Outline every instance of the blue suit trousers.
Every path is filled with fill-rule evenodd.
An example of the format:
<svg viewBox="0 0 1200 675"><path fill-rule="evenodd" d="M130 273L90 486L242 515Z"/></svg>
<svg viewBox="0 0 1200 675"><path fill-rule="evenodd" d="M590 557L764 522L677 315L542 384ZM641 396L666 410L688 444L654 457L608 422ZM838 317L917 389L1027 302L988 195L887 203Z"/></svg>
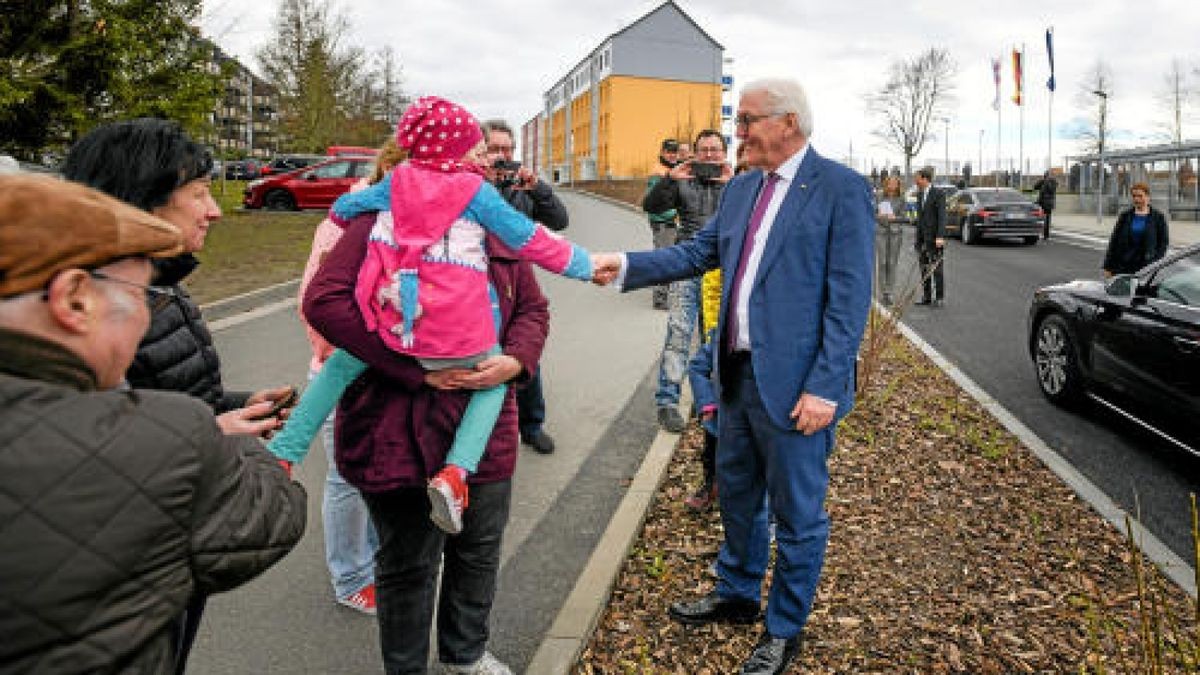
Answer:
<svg viewBox="0 0 1200 675"><path fill-rule="evenodd" d="M823 564L829 532L829 521L824 506L828 485L827 459L834 442L834 425L809 436L774 424L763 405L749 357L741 360L729 359L721 403L717 465L718 494L725 537L717 560L718 594L723 597L759 601L769 553L767 516L763 506L765 494L776 528L776 561L766 614L766 631L774 638L792 638L801 632L810 613Z"/></svg>

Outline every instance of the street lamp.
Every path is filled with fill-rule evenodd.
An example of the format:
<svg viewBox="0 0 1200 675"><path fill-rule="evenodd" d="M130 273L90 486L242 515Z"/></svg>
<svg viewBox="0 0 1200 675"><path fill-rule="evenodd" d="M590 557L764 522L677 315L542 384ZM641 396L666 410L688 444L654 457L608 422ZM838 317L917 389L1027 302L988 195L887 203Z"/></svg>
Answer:
<svg viewBox="0 0 1200 675"><path fill-rule="evenodd" d="M1103 222L1102 211L1102 202L1104 187L1104 128L1106 117L1106 109L1108 93L1099 89L1095 89L1092 93L1101 98L1101 109L1097 132L1098 140L1098 167L1099 171L1097 201L1097 226L1102 226Z"/></svg>
<svg viewBox="0 0 1200 675"><path fill-rule="evenodd" d="M982 153L982 148L985 130L980 128L979 135L978 166L975 171L976 175L980 176L982 181L983 172ZM979 185L983 185L981 181Z"/></svg>
<svg viewBox="0 0 1200 675"><path fill-rule="evenodd" d="M945 116L940 120L943 121L945 130L944 135L944 175L949 178L950 172L950 168L948 156L949 156L948 150L949 142L949 130L950 118Z"/></svg>

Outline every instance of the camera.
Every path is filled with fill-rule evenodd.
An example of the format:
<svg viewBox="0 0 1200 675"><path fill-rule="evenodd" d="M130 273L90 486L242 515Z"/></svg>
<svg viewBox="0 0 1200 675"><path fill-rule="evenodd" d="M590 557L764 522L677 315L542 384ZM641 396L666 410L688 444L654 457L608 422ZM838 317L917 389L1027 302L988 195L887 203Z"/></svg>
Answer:
<svg viewBox="0 0 1200 675"><path fill-rule="evenodd" d="M691 171L694 177L699 181L710 182L715 180L722 175L723 165L716 163L701 162L693 161L690 165Z"/></svg>
<svg viewBox="0 0 1200 675"><path fill-rule="evenodd" d="M518 172L521 167L521 163L517 161L498 159L492 163L492 168L496 170L498 175L495 183L497 188L505 188L515 186L520 183L520 178Z"/></svg>

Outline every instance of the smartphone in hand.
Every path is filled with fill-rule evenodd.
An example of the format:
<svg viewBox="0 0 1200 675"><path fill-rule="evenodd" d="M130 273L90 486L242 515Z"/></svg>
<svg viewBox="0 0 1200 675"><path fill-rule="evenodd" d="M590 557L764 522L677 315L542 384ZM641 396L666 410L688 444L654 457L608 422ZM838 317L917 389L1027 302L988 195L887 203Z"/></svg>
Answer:
<svg viewBox="0 0 1200 675"><path fill-rule="evenodd" d="M268 412L253 419L265 419L274 417L278 417L283 410L292 406L297 402L299 396L297 388L291 385L286 395L274 401Z"/></svg>

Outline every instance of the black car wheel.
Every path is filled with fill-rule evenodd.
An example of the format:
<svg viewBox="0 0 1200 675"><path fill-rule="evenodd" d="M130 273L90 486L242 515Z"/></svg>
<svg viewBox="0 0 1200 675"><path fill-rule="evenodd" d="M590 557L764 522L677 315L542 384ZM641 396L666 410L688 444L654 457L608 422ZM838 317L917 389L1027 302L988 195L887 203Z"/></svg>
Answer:
<svg viewBox="0 0 1200 675"><path fill-rule="evenodd" d="M1034 245L1038 242L1039 238L1038 236L1027 236L1023 238L1024 244L1029 245Z"/></svg>
<svg viewBox="0 0 1200 675"><path fill-rule="evenodd" d="M265 195L263 202L265 208L269 210L296 210L296 203L294 198L290 193L285 190L273 190Z"/></svg>
<svg viewBox="0 0 1200 675"><path fill-rule="evenodd" d="M961 232L961 239L964 245L972 245L978 242L978 233L975 225L971 222L969 217L963 221Z"/></svg>
<svg viewBox="0 0 1200 675"><path fill-rule="evenodd" d="M1083 393L1082 375L1079 366L1077 352L1064 319L1057 315L1049 315L1042 319L1038 325L1035 336L1034 357L1039 386L1042 392L1051 402L1061 406L1070 406L1079 402Z"/></svg>

